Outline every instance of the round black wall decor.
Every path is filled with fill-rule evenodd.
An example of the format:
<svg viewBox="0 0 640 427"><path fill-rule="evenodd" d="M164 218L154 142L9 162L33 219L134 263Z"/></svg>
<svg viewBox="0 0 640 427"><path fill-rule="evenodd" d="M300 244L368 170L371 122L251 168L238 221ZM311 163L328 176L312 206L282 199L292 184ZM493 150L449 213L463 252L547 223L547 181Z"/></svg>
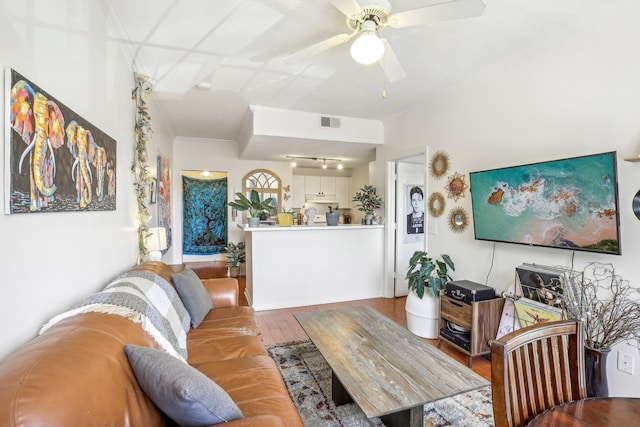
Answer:
<svg viewBox="0 0 640 427"><path fill-rule="evenodd" d="M633 211L637 218L640 219L640 189L635 195L633 199L632 205Z"/></svg>

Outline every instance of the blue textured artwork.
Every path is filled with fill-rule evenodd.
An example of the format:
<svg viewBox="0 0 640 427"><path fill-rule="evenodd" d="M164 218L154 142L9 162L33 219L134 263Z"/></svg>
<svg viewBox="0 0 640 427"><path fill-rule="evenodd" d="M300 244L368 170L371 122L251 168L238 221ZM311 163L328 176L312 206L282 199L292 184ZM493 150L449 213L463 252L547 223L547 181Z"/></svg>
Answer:
<svg viewBox="0 0 640 427"><path fill-rule="evenodd" d="M227 242L227 178L205 180L182 176L183 188L183 253L193 255L207 255L223 253Z"/></svg>
<svg viewBox="0 0 640 427"><path fill-rule="evenodd" d="M572 158L470 173L475 239L614 254L620 254L620 238L617 187L616 152L611 152Z"/></svg>

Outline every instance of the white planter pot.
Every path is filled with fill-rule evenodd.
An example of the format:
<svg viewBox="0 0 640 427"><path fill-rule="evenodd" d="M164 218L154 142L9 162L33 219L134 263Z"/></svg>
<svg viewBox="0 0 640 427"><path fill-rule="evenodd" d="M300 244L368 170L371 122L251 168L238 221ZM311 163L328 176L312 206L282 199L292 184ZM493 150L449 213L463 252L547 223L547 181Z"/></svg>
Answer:
<svg viewBox="0 0 640 427"><path fill-rule="evenodd" d="M421 337L431 339L436 339L439 337L440 309L440 302L439 298L434 297L427 291L421 300L412 290L407 296L405 308L407 320L407 327L413 333Z"/></svg>

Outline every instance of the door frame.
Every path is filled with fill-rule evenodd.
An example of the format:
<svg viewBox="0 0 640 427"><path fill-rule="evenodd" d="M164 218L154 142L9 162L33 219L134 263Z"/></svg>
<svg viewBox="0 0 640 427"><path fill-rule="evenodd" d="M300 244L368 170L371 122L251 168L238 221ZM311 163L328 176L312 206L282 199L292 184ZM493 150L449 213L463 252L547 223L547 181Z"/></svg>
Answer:
<svg viewBox="0 0 640 427"><path fill-rule="evenodd" d="M427 203L427 195L429 191L428 178L428 167L429 147L424 145L424 148L416 148L403 153L399 153L386 159L385 182L385 216L387 225L385 228L385 272L383 296L387 298L393 298L395 294L395 275L400 273L396 273L395 268L396 250L395 241L398 228L398 220L396 217L396 163L401 162L406 159L419 156L424 156L425 204ZM428 226L429 216L425 205L424 242L424 250L427 251L428 245Z"/></svg>

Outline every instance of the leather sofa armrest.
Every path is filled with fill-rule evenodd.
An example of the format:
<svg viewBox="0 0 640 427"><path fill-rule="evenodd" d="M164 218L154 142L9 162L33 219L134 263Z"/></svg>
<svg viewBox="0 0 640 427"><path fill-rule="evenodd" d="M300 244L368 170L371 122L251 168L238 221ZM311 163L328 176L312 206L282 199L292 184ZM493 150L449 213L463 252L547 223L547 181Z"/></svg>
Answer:
<svg viewBox="0 0 640 427"><path fill-rule="evenodd" d="M218 308L238 306L239 292L239 286L238 281L234 278L213 278L211 279L201 279L204 286L213 301L214 307Z"/></svg>

